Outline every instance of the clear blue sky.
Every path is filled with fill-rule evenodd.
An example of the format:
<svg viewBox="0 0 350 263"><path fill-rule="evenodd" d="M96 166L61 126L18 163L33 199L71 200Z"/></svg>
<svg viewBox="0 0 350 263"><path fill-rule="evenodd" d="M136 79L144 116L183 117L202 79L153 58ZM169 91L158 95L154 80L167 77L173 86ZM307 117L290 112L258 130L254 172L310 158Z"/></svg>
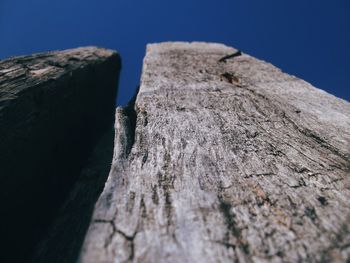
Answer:
<svg viewBox="0 0 350 263"><path fill-rule="evenodd" d="M95 45L115 49L120 52L123 60L123 66L119 91L118 104L125 104L132 95L139 82L143 57L147 43L165 41L202 41L221 42L240 49L246 53L271 62L286 72L304 79L317 87L350 101L350 0L218 0L179 0L175 1L159 0L11 0L0 0L0 58L37 52L69 48L88 45Z"/></svg>

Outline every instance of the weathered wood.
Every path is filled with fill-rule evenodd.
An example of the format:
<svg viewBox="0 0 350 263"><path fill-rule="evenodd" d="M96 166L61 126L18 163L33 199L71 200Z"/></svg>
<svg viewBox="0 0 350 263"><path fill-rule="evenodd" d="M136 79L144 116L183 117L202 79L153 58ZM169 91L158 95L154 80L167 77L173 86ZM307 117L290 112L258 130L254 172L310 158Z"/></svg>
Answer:
<svg viewBox="0 0 350 263"><path fill-rule="evenodd" d="M103 192L96 206L92 221L81 252L79 263L133 262L349 262L350 250L350 176L349 172L350 134L350 104L310 85L302 80L284 73L272 65L245 54L222 60L225 56L235 53L235 49L219 44L193 43L164 43L148 45L143 67L141 86L134 107L137 117L134 142L131 110L118 108L116 114L116 133L113 166Z"/></svg>
<svg viewBox="0 0 350 263"><path fill-rule="evenodd" d="M101 134L106 131L113 121L118 76L120 68L120 58L116 52L101 48L88 47L56 52L52 52L13 58L0 62L0 188L1 200L0 235L2 240L0 262L28 262L29 253L43 234L80 173L82 167Z"/></svg>

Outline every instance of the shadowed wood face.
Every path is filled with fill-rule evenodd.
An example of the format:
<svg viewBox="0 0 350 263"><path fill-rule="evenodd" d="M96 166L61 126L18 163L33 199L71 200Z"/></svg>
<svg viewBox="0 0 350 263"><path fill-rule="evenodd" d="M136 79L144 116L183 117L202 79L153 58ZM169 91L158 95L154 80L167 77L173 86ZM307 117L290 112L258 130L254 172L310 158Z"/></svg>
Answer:
<svg viewBox="0 0 350 263"><path fill-rule="evenodd" d="M31 254L45 254L48 245L38 248L38 244L40 239L52 240L49 250L56 256L48 260L33 260L33 262L67 262L77 254L86 230L93 205L101 191L101 187L107 174L103 175L101 167L95 164L93 171L89 171L90 181L84 182L84 198L75 202L63 215L64 220L58 216L59 209L80 176L82 168L85 164L99 137L112 125L115 106L116 87L120 65L120 59L115 51L90 47L86 47L69 50L45 53L11 58L0 62L0 203L1 208L0 227L1 244L0 262L30 262ZM60 226L49 232L49 226L54 221L65 222L64 227ZM103 152L112 153L111 147L105 146ZM60 261L63 254L66 258Z"/></svg>
<svg viewBox="0 0 350 263"><path fill-rule="evenodd" d="M220 58L235 53L235 49L220 44L167 42L159 44L148 45L144 62L140 89L134 105L136 116L117 108L116 123L115 152L112 168L104 190L96 205L92 221L80 255L80 262L88 263L93 262L312 262L333 261L346 262L350 255L349 240L350 204L349 178L350 104L328 94L295 77L285 74L270 64L256 59L246 54L221 62ZM129 124L136 120L135 129ZM129 139L130 133L135 136L133 141Z"/></svg>

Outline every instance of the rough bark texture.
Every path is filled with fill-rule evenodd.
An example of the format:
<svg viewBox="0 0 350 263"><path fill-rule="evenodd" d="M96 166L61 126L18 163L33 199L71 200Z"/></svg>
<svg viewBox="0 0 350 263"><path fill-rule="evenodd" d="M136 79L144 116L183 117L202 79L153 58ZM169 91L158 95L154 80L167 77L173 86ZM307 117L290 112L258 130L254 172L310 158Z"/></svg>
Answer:
<svg viewBox="0 0 350 263"><path fill-rule="evenodd" d="M101 134L112 124L115 108L115 99L120 63L119 55L114 51L92 47L87 47L57 52L51 52L22 57L11 58L0 63L0 173L1 203L0 234L2 242L0 257L0 262L28 262L29 253L45 231L62 201L79 175L82 167Z"/></svg>
<svg viewBox="0 0 350 263"><path fill-rule="evenodd" d="M310 85L302 80L284 73L272 65L244 54L221 59L237 50L218 44L194 43L163 43L148 45L143 67L141 86L134 107L124 109L118 108L116 114L116 132L113 165L103 192L96 205L92 221L78 261L84 263L133 262L350 262L350 177L349 172L350 104ZM136 117L136 128L133 124Z"/></svg>

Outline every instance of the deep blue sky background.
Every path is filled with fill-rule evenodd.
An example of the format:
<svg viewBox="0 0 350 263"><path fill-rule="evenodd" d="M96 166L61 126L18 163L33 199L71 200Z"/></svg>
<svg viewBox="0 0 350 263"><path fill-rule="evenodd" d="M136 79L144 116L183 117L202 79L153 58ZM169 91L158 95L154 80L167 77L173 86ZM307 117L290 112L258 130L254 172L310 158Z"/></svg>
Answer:
<svg viewBox="0 0 350 263"><path fill-rule="evenodd" d="M152 1L140 0L0 0L0 60L10 56L89 45L95 45L115 49L120 52L123 60L123 66L119 91L118 104L125 104L133 94L140 78L142 61L147 43L165 41L200 41L221 42L240 49L246 53L268 61L279 67L284 71L304 79L317 87L350 101L350 0L218 0L179 0L175 1L157 0Z"/></svg>

